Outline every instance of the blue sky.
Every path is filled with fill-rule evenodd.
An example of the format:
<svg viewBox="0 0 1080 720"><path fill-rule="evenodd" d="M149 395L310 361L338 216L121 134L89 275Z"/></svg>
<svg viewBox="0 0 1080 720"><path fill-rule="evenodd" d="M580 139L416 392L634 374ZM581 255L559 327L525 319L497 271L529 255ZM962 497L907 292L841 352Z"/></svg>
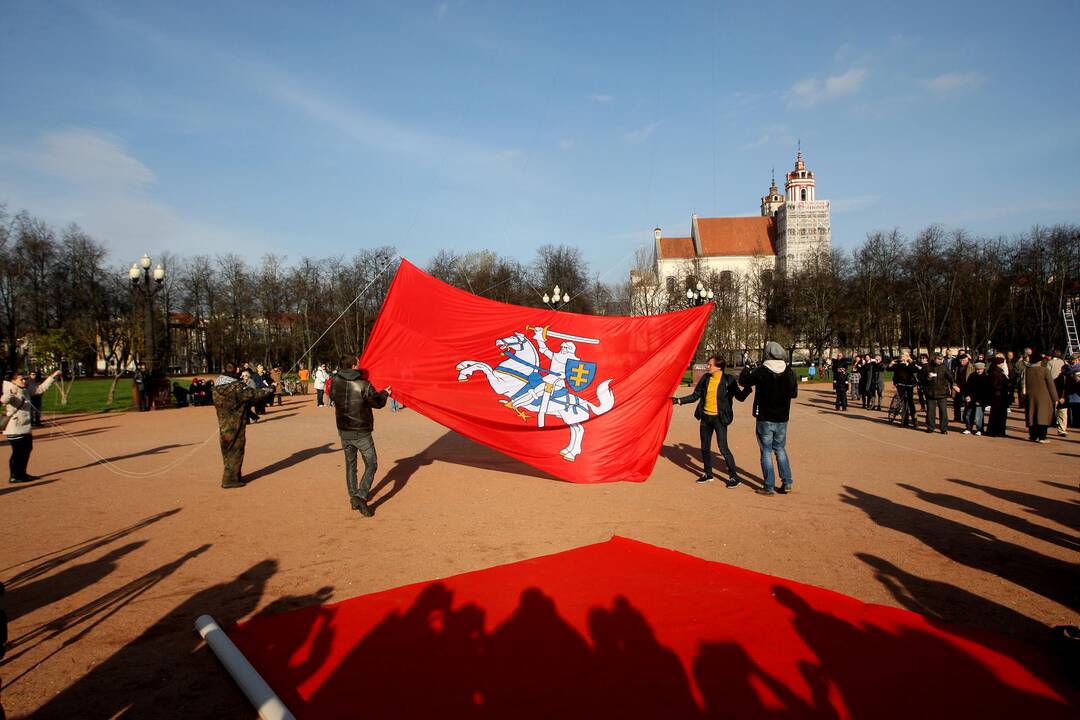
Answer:
<svg viewBox="0 0 1080 720"><path fill-rule="evenodd" d="M987 234L1012 234L1042 223L1080 221L1080 201L1071 183L1080 159L1079 2L713 2L441 2L292 3L16 2L3 3L0 32L0 201L61 225L75 221L108 245L118 265L148 250L183 254L237 252L254 260L266 252L322 257L390 243L420 265L440 248L493 249L527 261L544 242L576 244L606 281L622 280L634 248L650 241L655 224L671 235L686 235L692 211L704 216L753 215L774 166L778 177L793 164L797 138L818 181L818 198L833 200L833 244L852 248L870 231L897 227L909 234L933 222Z"/></svg>

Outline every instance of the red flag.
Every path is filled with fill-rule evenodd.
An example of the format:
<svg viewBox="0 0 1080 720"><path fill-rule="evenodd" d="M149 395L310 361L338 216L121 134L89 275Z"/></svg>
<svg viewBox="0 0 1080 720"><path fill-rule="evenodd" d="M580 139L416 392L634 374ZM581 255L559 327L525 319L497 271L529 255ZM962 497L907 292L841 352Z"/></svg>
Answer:
<svg viewBox="0 0 1080 720"><path fill-rule="evenodd" d="M562 479L580 483L646 480L652 471L671 419L670 397L692 357L712 305L652 317L592 316L510 305L482 298L440 282L402 259L360 362L377 388L391 385L396 399L439 424Z"/></svg>

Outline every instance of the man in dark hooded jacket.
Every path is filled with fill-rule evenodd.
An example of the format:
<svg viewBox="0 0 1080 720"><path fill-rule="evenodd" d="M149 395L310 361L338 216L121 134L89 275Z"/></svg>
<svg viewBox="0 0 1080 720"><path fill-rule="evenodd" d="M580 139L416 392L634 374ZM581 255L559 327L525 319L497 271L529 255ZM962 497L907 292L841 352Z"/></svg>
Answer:
<svg viewBox="0 0 1080 720"><path fill-rule="evenodd" d="M357 356L342 356L340 363L340 370L331 377L330 398L335 409L336 421L345 457L345 469L346 481L351 507L366 517L371 517L373 512L367 501L377 466L377 457L372 435L374 421L372 408L383 408L392 390L390 386L378 393L364 375ZM363 459L365 470L358 488L356 460L358 450Z"/></svg>
<svg viewBox="0 0 1080 720"><path fill-rule="evenodd" d="M235 365L228 362L223 373L215 380L212 395L219 423L220 443L224 466L222 488L236 488L245 486L241 476L241 468L244 456L246 441L246 416L253 403L269 397L273 390L260 390L249 387L239 379Z"/></svg>
<svg viewBox="0 0 1080 720"><path fill-rule="evenodd" d="M755 490L759 494L773 496L774 490L784 495L792 491L792 473L786 451L786 440L791 400L797 397L798 388L795 374L785 361L786 353L777 342L768 342L765 347L765 361L754 369L744 368L739 379L739 384L746 388L754 387L753 413L757 421L756 430L765 488ZM775 488L772 454L775 454L781 485Z"/></svg>

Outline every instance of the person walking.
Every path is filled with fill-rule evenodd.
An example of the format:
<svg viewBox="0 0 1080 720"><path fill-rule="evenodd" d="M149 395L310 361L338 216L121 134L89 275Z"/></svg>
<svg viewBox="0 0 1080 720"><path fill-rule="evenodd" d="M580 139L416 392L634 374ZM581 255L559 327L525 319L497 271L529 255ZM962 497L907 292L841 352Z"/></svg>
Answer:
<svg viewBox="0 0 1080 720"><path fill-rule="evenodd" d="M1065 387L1065 399L1067 407L1068 418L1067 427L1080 428L1080 352L1072 354L1072 362L1063 372L1066 378Z"/></svg>
<svg viewBox="0 0 1080 720"><path fill-rule="evenodd" d="M306 395L308 384L310 377L310 371L305 367L301 367L298 372L298 379L300 387L300 394Z"/></svg>
<svg viewBox="0 0 1080 720"><path fill-rule="evenodd" d="M975 364L973 374L969 375L957 396L963 398L965 403L963 420L965 424L964 435L981 435L984 428L984 411L990 405L992 394L990 380L985 371L986 365L980 362Z"/></svg>
<svg viewBox="0 0 1080 720"><path fill-rule="evenodd" d="M1068 366L1063 357L1063 353L1060 349L1056 349L1052 353L1046 364L1056 388L1059 400L1055 409L1055 418L1054 425L1059 436L1067 436L1067 426L1068 422L1067 409L1065 398L1065 389L1066 379L1063 373Z"/></svg>
<svg viewBox="0 0 1080 720"><path fill-rule="evenodd" d="M222 488L242 488L245 483L241 475L241 471L246 443L247 414L253 403L269 397L269 389L256 389L241 381L235 365L228 362L223 373L215 380L212 394L219 425L219 439L223 460Z"/></svg>
<svg viewBox="0 0 1080 720"><path fill-rule="evenodd" d="M1040 362L1042 358L1040 353L1032 353L1031 363L1026 369L1024 379L1027 402L1026 415L1026 422L1029 428L1029 436L1032 441L1047 444L1047 428L1054 423L1058 398L1057 391L1050 373L1050 368Z"/></svg>
<svg viewBox="0 0 1080 720"><path fill-rule="evenodd" d="M276 400L276 404L280 406L283 402L282 396L284 392L283 381L283 368L279 365L275 365L270 371L270 380L273 388L274 394L273 398ZM273 399L270 404L275 404Z"/></svg>
<svg viewBox="0 0 1080 720"><path fill-rule="evenodd" d="M1004 371L1006 360L1000 353L991 358L987 376L989 384L990 400L989 398L990 416L985 435L993 437L1006 437L1006 432L1008 411L1011 403L1011 388L1013 387Z"/></svg>
<svg viewBox="0 0 1080 720"><path fill-rule="evenodd" d="M45 394L62 372L58 370L31 390L27 388L28 380L27 375L17 371L12 375L11 380L3 382L0 403L5 409L3 432L11 447L11 456L9 460L9 483L29 482L38 478L28 474L27 467L33 447L32 434L33 407L31 397Z"/></svg>
<svg viewBox="0 0 1080 720"><path fill-rule="evenodd" d="M795 373L786 363L784 350L778 343L771 341L765 345L765 361L754 369L744 368L739 379L739 384L745 388L754 388L753 414L756 419L756 435L758 442L764 482L764 487L754 491L758 494L771 496L776 492L787 495L792 489L792 472L786 450L786 442L791 400L797 397L798 385ZM776 489L772 455L775 455L781 486Z"/></svg>
<svg viewBox="0 0 1080 720"><path fill-rule="evenodd" d="M1026 409L1027 405L1026 399L1025 380L1025 375L1027 367L1031 365L1032 348L1026 347L1021 355L1017 359L1012 368L1012 372L1010 376L1016 390L1018 406Z"/></svg>
<svg viewBox="0 0 1080 720"><path fill-rule="evenodd" d="M877 370L873 356L868 353L863 356L863 363L860 368L860 395L862 399L862 405L863 409L870 409L873 403L875 388L876 384L875 377Z"/></svg>
<svg viewBox="0 0 1080 720"><path fill-rule="evenodd" d="M331 380L330 393L335 411L336 422L345 458L345 479L351 507L365 517L370 517L374 514L368 502L370 490L377 467L377 455L372 436L374 422L372 408L383 408L392 392L390 385L382 391L376 391L361 368L358 356L343 356L340 362L340 367ZM356 459L359 451L365 466L363 476L358 487Z"/></svg>
<svg viewBox="0 0 1080 720"><path fill-rule="evenodd" d="M875 409L879 411L882 409L885 386L885 369L882 356L878 353L875 357L874 382Z"/></svg>
<svg viewBox="0 0 1080 720"><path fill-rule="evenodd" d="M708 360L707 371L700 379L692 393L682 397L671 397L674 406L697 402L694 415L699 421L701 457L704 469L702 476L697 479L697 483L711 482L714 478L713 474L711 444L715 433L718 449L726 463L729 478L725 485L729 488L736 488L740 483L736 463L728 443L727 428L733 420L733 398L743 402L750 392L749 388L742 388L733 376L725 374L726 362L722 355L715 355Z"/></svg>
<svg viewBox="0 0 1080 720"><path fill-rule="evenodd" d="M44 376L40 370L34 370L30 375L27 384L27 391L29 394L32 407L32 414L31 421L32 427L37 428L42 426L43 422L42 408L43 398L43 394L36 392L37 387L41 385L44 381Z"/></svg>
<svg viewBox="0 0 1080 720"><path fill-rule="evenodd" d="M151 379L143 362L137 364L133 377L133 380L137 394L139 411L148 411L150 408L151 392L150 388L151 384Z"/></svg>
<svg viewBox="0 0 1080 720"><path fill-rule="evenodd" d="M953 376L954 384L958 389L953 398L953 422L964 423L966 410L965 391L965 384L968 377L975 373L968 354L960 353L949 370Z"/></svg>
<svg viewBox="0 0 1080 720"><path fill-rule="evenodd" d="M834 369L833 389L835 394L835 409L846 411L848 408L848 398L847 394L849 387L848 370L846 366L840 365L836 365Z"/></svg>
<svg viewBox="0 0 1080 720"><path fill-rule="evenodd" d="M316 407L324 407L324 397L325 387L330 375L325 362L320 363L314 374L313 380L316 392Z"/></svg>
<svg viewBox="0 0 1080 720"><path fill-rule="evenodd" d="M927 401L926 417L927 433L933 433L935 429L935 415L940 421L941 428L940 432L944 435L948 434L949 421L948 402L950 395L956 388L950 373L944 366L943 357L940 353L935 353L933 363L924 367L920 372L920 380L925 390Z"/></svg>

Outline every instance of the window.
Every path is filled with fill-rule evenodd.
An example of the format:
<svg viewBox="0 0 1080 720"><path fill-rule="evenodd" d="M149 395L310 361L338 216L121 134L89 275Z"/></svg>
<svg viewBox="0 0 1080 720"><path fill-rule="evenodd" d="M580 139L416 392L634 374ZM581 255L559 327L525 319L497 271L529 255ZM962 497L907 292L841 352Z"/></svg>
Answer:
<svg viewBox="0 0 1080 720"><path fill-rule="evenodd" d="M807 198L807 192L805 188L804 187L801 191L801 200L806 202Z"/></svg>
<svg viewBox="0 0 1080 720"><path fill-rule="evenodd" d="M666 289L669 294L673 294L675 291L675 278L670 276L666 278Z"/></svg>

